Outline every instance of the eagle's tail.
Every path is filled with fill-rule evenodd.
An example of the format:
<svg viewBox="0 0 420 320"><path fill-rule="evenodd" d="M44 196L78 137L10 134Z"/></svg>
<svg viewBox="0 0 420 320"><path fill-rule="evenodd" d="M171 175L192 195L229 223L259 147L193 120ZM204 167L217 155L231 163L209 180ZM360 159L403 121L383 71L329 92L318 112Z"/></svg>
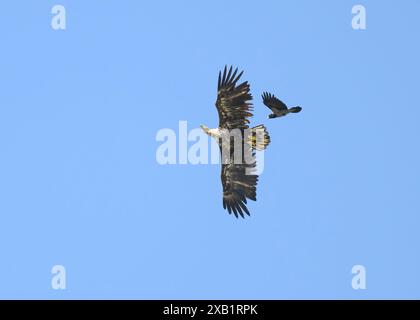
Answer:
<svg viewBox="0 0 420 320"><path fill-rule="evenodd" d="M265 126L261 124L251 129L251 132L248 137L248 142L252 147L255 151L256 150L260 151L266 149L270 142L270 137L268 132Z"/></svg>

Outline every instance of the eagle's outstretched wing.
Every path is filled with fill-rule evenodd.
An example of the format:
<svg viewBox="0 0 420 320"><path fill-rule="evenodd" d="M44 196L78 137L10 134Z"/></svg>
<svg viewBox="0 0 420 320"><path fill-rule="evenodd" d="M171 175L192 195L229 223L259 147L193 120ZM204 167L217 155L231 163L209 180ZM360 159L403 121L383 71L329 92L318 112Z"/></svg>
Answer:
<svg viewBox="0 0 420 320"><path fill-rule="evenodd" d="M248 163L244 162L241 164L235 164L231 156L230 162L225 164L222 163L221 175L221 179L223 187L223 207L228 210L229 214L233 212L236 217L240 216L244 217L244 213L250 216L250 214L246 206L247 198L256 201L256 188L258 180L258 175L255 174L256 164L255 155L252 150L244 151L245 152L252 152L252 160Z"/></svg>
<svg viewBox="0 0 420 320"><path fill-rule="evenodd" d="M272 94L270 93L265 92L262 94L263 102L264 104L274 112L279 111L287 110L288 108L285 103L284 103Z"/></svg>
<svg viewBox="0 0 420 320"><path fill-rule="evenodd" d="M247 199L256 200L256 189L258 177L255 173L256 163L255 154L250 145L243 143L243 138L244 130L249 128L249 122L248 118L253 116L251 112L253 107L251 102L252 98L249 85L246 81L238 85L237 84L243 72L238 73L238 69L232 72L233 68L230 66L229 71L225 65L223 73L219 71L218 86L218 94L216 104L219 116L219 129L226 129L228 130L239 129L242 135L241 138L242 158L239 162L235 158L234 143L226 142L230 147L228 151L223 149L227 147L222 143L220 143L221 154L228 159L222 159L221 176L221 180L223 187L223 206L231 215L232 211L236 217L240 216L244 217L244 214L250 215L249 211L246 206Z"/></svg>
<svg viewBox="0 0 420 320"><path fill-rule="evenodd" d="M232 65L228 72L227 66L225 66L223 73L219 72L218 85L218 92L217 99L215 104L219 115L219 128L226 129L244 129L248 128L249 121L247 118L252 116L251 112L253 108L251 101L253 96L249 93L250 89L248 82L244 82L238 85L236 85L243 73L243 71L237 75L237 67L232 74Z"/></svg>

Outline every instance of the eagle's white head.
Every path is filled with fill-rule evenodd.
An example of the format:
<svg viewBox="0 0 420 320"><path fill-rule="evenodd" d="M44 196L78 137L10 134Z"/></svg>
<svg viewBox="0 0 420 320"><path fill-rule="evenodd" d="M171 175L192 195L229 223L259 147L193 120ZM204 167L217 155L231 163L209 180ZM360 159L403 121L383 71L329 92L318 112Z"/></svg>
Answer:
<svg viewBox="0 0 420 320"><path fill-rule="evenodd" d="M201 129L208 135L213 138L217 139L221 137L221 130L218 128L211 129L204 125L200 125Z"/></svg>

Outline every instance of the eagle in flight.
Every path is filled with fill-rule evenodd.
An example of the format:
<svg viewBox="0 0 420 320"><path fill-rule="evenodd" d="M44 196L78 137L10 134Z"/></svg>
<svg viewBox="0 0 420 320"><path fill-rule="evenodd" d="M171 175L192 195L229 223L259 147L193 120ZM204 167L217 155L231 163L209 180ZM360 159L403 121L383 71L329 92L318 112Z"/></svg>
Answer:
<svg viewBox="0 0 420 320"><path fill-rule="evenodd" d="M256 188L258 180L256 156L256 150L263 150L270 144L270 137L268 132L264 125L259 125L252 128L249 127L249 118L253 116L252 96L250 93L250 84L246 81L238 84L243 72L238 73L238 67L233 72L233 66L228 69L226 65L223 72L219 72L217 92L217 99L215 103L219 117L219 124L217 128L210 130L207 126L201 125L202 130L208 135L216 139L220 149L222 162L221 167L221 179L223 190L223 208L228 210L229 214L233 213L236 217L250 215L247 205L247 199L256 201ZM272 105L272 99L276 98L270 95L268 104ZM266 101L263 102L267 105Z"/></svg>

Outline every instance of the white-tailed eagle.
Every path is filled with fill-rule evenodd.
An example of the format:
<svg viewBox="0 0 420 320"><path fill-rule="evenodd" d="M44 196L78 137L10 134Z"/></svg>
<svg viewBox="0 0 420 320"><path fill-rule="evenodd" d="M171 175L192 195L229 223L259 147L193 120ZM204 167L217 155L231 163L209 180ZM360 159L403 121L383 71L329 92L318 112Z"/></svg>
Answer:
<svg viewBox="0 0 420 320"><path fill-rule="evenodd" d="M219 128L211 129L203 125L201 127L205 133L216 139L220 148L222 161L221 168L221 180L223 188L223 207L228 210L229 214L233 213L236 217L240 216L244 218L244 214L250 215L247 205L247 199L256 201L256 188L258 180L258 176L256 173L256 150L264 150L270 142L270 137L264 125L260 125L250 129L249 126L249 118L253 116L252 96L250 93L250 87L247 81L237 84L244 71L238 73L238 69L234 70L225 66L223 73L219 71L217 98L215 105L217 109L219 117Z"/></svg>

